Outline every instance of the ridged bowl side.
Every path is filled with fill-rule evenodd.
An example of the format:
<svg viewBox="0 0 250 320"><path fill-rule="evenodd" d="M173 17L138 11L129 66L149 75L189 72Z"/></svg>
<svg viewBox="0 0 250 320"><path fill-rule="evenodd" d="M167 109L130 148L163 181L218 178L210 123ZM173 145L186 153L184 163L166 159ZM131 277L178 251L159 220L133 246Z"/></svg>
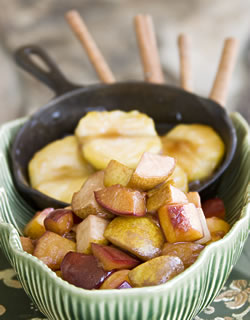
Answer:
<svg viewBox="0 0 250 320"><path fill-rule="evenodd" d="M230 232L221 240L212 244L205 248L195 264L178 276L167 283L159 286L124 290L90 291L77 288L60 279L49 268L36 258L28 254L22 250L18 234L33 214L32 210L22 199L14 188L8 165L8 152L11 140L18 128L24 120L12 122L2 127L0 133L1 164L0 168L0 222L0 242L5 253L17 273L26 292L37 305L40 310L50 319L67 320L75 319L94 320L100 319L145 320L161 319L178 320L190 320L211 302L219 292L240 255L248 235L250 224L250 218L249 199L250 195L249 180L249 166L250 152L248 130L247 124L239 114L233 114L232 119L236 129L239 142L234 160L224 175L219 188L219 194L225 202L227 211L227 220L232 226Z"/></svg>

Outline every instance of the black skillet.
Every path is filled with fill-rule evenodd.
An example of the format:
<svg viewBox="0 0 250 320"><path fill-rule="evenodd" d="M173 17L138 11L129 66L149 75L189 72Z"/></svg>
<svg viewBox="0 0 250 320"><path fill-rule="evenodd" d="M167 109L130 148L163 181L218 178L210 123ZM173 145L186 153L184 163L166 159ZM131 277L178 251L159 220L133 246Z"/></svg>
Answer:
<svg viewBox="0 0 250 320"><path fill-rule="evenodd" d="M48 55L39 47L31 45L18 49L15 54L16 63L56 92L56 97L31 117L18 132L14 140L11 153L14 181L18 190L27 201L32 203L34 207L41 209L48 207L56 208L66 206L67 204L49 197L30 187L27 169L28 164L34 153L49 143L68 134L72 134L80 118L92 110L108 110L119 109L127 111L135 109L144 112L154 119L158 133L163 134L178 123L200 123L208 125L214 128L225 142L226 152L222 163L215 173L209 178L201 182L195 182L190 185L190 189L194 191L201 191L204 196L212 193L216 183L231 161L236 147L236 133L228 114L220 105L213 101L187 92L181 89L166 85L152 84L141 82L126 82L111 84L101 84L85 86L78 86L68 81ZM38 57L47 67L48 71L43 69L33 60L32 56Z"/></svg>

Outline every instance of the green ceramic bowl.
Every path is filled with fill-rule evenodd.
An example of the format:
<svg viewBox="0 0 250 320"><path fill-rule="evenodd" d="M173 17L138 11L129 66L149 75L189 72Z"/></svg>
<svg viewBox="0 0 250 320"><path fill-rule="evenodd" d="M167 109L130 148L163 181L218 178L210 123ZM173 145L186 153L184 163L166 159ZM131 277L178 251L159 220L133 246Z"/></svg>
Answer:
<svg viewBox="0 0 250 320"><path fill-rule="evenodd" d="M26 292L32 299L41 311L50 319L69 320L76 319L95 320L99 319L146 320L185 320L192 319L214 299L222 287L240 255L248 235L250 224L250 213L249 198L250 194L249 179L249 169L250 151L248 129L248 125L240 115L236 113L231 116L237 132L238 144L236 154L232 163L224 175L218 191L219 196L225 201L227 213L226 219L232 226L231 230L223 239L208 246L203 251L195 264L167 283L159 286L121 290L94 290L90 291L78 288L64 281L40 261L22 250L19 237L24 226L33 215L33 211L18 194L13 184L8 161L11 141L20 126L24 123L25 119L13 121L1 127L0 133L0 241L2 248L16 272Z"/></svg>

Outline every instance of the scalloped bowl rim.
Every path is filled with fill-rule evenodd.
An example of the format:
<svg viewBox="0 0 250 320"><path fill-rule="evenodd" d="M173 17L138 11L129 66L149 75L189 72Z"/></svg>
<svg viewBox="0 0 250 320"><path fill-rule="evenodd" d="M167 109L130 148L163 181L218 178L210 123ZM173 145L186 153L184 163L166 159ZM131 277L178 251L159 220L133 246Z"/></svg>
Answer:
<svg viewBox="0 0 250 320"><path fill-rule="evenodd" d="M168 290L175 286L185 278L194 274L199 265L204 264L213 250L218 247L222 247L233 238L236 231L243 224L250 224L250 205L249 201L250 191L250 184L249 182L245 192L246 200L241 210L241 213L238 220L233 225L224 238L205 247L194 264L192 265L183 272L164 284L140 288L133 288L129 290L120 290L116 289L104 290L88 290L77 287L60 278L49 268L42 261L21 249L21 243L17 229L11 223L2 222L1 213L0 214L0 228L7 228L10 230L9 237L9 243L15 255L23 257L26 260L32 261L34 268L38 267L50 277L59 286L66 290L83 297L100 297L104 295L109 296L115 294L123 297L140 294L141 296L146 295L149 293L154 293ZM245 137L248 141L248 145L250 148L250 136L248 127L243 123L246 128L246 132L248 132ZM5 194L6 199L8 200L4 187L0 187L0 195Z"/></svg>

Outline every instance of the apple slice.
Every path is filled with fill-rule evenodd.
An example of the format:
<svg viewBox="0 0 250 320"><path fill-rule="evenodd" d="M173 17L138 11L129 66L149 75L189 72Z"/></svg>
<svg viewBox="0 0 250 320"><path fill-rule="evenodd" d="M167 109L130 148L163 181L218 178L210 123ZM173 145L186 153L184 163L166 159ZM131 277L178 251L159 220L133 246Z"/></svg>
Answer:
<svg viewBox="0 0 250 320"><path fill-rule="evenodd" d="M145 190L149 190L162 183L173 173L175 166L175 159L170 157L153 154L149 152L144 152L141 158L139 163L136 168L130 180L128 186L137 189Z"/></svg>
<svg viewBox="0 0 250 320"><path fill-rule="evenodd" d="M181 259L175 256L169 256L161 256L150 260L138 266L129 272L128 275L130 281L134 287L139 287L152 286L161 284L165 283L184 270L184 267Z"/></svg>
<svg viewBox="0 0 250 320"><path fill-rule="evenodd" d="M75 251L76 247L76 244L72 241L64 238L55 233L48 231L46 231L42 237L38 239L34 252L34 256L35 256L44 262L47 266L53 270L58 270L65 255L70 251Z"/></svg>
<svg viewBox="0 0 250 320"><path fill-rule="evenodd" d="M118 247L127 251L133 254L142 260L148 260L159 255L164 242L164 237L160 228L155 224L151 218L147 217L118 217L113 219L107 227L104 233L105 238Z"/></svg>
<svg viewBox="0 0 250 320"><path fill-rule="evenodd" d="M111 160L105 170L104 175L104 183L105 187L107 187L118 184L125 186L127 185L132 175L134 170L130 168L115 160Z"/></svg>
<svg viewBox="0 0 250 320"><path fill-rule="evenodd" d="M74 213L78 216L83 219L90 215L97 215L106 218L111 218L112 214L107 212L101 207L97 203L95 199L94 192L95 191L99 190L104 188L103 180L104 180L104 171L98 171L90 176L87 180L82 187L79 192L74 193L72 200L72 209Z"/></svg>
<svg viewBox="0 0 250 320"><path fill-rule="evenodd" d="M225 217L225 211L224 202L219 198L214 198L207 200L202 203L202 208L204 212L206 218L209 218L214 216L219 218L224 219Z"/></svg>
<svg viewBox="0 0 250 320"><path fill-rule="evenodd" d="M176 242L189 241L193 241L201 239L203 236L203 231L198 211L193 203L187 204L181 204L165 205L161 207L158 211L159 218L162 229L168 242L172 243Z"/></svg>
<svg viewBox="0 0 250 320"><path fill-rule="evenodd" d="M128 274L130 270L127 270L123 269L125 270L120 270L113 273L104 281L100 288L101 289L111 289L120 288L120 287L125 281L128 283L129 283Z"/></svg>
<svg viewBox="0 0 250 320"><path fill-rule="evenodd" d="M61 264L62 278L72 284L78 287L86 289L98 289L104 281L111 273L103 270L99 263L97 258L92 255L86 255L81 253L73 252L69 252L64 258Z"/></svg>
<svg viewBox="0 0 250 320"><path fill-rule="evenodd" d="M24 229L24 235L32 239L37 239L41 237L45 232L46 230L44 225L44 221L46 217L50 214L50 212L54 211L54 209L52 208L47 208L42 211L37 212L34 216L27 224Z"/></svg>
<svg viewBox="0 0 250 320"><path fill-rule="evenodd" d="M101 264L104 270L109 271L110 271L114 269L118 270L123 269L131 269L138 265L141 262L118 249L113 247L101 245L95 243L91 243L92 252L95 257L97 257Z"/></svg>
<svg viewBox="0 0 250 320"><path fill-rule="evenodd" d="M97 216L93 215L90 215L78 225L76 229L76 234L77 252L86 253L84 254L89 254L92 252L91 249L91 243L107 244L108 242L106 238L104 236L104 232L109 223L109 221Z"/></svg>
<svg viewBox="0 0 250 320"><path fill-rule="evenodd" d="M63 209L58 209L53 211L48 215L44 221L44 223L46 230L54 232L60 235L64 235L64 234L69 232L73 226L73 214L71 210Z"/></svg>
<svg viewBox="0 0 250 320"><path fill-rule="evenodd" d="M193 203L196 207L197 208L201 208L201 201L200 196L198 192L188 192L187 194L187 198L189 203Z"/></svg>
<svg viewBox="0 0 250 320"><path fill-rule="evenodd" d="M147 205L147 211L152 212L153 212L159 209L162 205L167 204L171 204L175 203L182 204L188 203L187 197L186 197L185 193L178 189L172 185L170 180L159 187L155 187L157 188L151 190L148 194Z"/></svg>
<svg viewBox="0 0 250 320"><path fill-rule="evenodd" d="M111 212L116 215L139 216L144 216L146 213L146 195L136 190L131 189L124 187L120 185L114 185L94 192L97 203L105 209Z"/></svg>
<svg viewBox="0 0 250 320"><path fill-rule="evenodd" d="M26 237L20 237L20 239L23 250L27 252L28 253L33 254L34 250L34 245L31 239Z"/></svg>
<svg viewBox="0 0 250 320"><path fill-rule="evenodd" d="M203 245L191 242L179 242L177 243L165 243L163 247L161 255L166 255L175 256L179 257L182 261L184 265L185 269L186 268L193 264L196 260L203 249L204 247Z"/></svg>

